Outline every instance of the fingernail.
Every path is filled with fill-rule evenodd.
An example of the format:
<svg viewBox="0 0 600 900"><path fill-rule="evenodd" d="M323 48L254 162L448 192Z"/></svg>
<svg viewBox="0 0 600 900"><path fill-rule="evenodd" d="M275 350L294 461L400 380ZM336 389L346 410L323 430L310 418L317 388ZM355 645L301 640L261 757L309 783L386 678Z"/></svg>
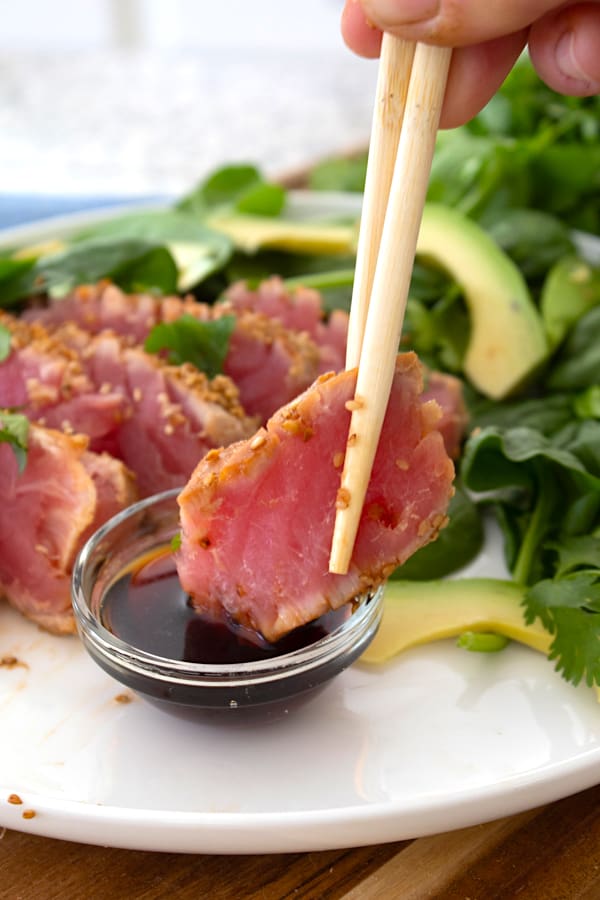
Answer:
<svg viewBox="0 0 600 900"><path fill-rule="evenodd" d="M441 0L370 0L368 5L372 9L376 19L390 26L409 24L413 24L426 21L436 16L439 10Z"/></svg>
<svg viewBox="0 0 600 900"><path fill-rule="evenodd" d="M558 68L565 77L583 83L586 87L590 88L598 84L595 78L590 77L584 70L576 56L575 35L573 31L567 31L558 39L555 49L555 57Z"/></svg>

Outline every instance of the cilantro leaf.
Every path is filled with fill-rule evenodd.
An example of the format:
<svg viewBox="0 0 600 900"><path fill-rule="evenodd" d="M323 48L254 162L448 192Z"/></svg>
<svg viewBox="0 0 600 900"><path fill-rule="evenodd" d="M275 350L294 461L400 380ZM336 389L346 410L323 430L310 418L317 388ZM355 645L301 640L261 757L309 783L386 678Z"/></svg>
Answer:
<svg viewBox="0 0 600 900"><path fill-rule="evenodd" d="M589 686L600 685L600 569L581 571L567 577L542 580L527 591L524 602L526 623L531 624L537 617L554 637L548 659L556 661L556 669L568 680L577 685L583 680Z"/></svg>
<svg viewBox="0 0 600 900"><path fill-rule="evenodd" d="M12 412L8 410L2 410L0 413L0 442L10 444L17 460L19 473L23 473L27 460L27 454L29 427L29 421L24 415Z"/></svg>
<svg viewBox="0 0 600 900"><path fill-rule="evenodd" d="M555 577L560 578L583 568L597 568L600 572L600 537L593 534L583 534L575 536L568 536L562 537L561 541L551 542L547 545L549 549L556 550L558 559Z"/></svg>
<svg viewBox="0 0 600 900"><path fill-rule="evenodd" d="M211 378L222 372L224 361L228 352L230 338L235 326L235 316L226 316L210 321L202 321L189 314L185 314L172 323L161 323L153 328L147 338L144 347L147 352L156 353L167 350L169 363L179 365L185 362L190 362Z"/></svg>

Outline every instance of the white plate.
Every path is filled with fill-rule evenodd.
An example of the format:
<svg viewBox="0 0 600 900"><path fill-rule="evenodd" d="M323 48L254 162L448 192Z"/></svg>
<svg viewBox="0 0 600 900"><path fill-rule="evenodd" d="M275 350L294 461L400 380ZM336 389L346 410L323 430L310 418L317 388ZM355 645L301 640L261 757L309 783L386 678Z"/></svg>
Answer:
<svg viewBox="0 0 600 900"><path fill-rule="evenodd" d="M118 702L125 692L87 657L76 638L59 638L43 633L5 605L0 605L0 658L16 657L23 665L0 668L0 826L58 838L137 849L183 852L256 853L318 850L404 839L478 823L548 802L590 786L600 781L600 708L592 691L567 685L543 656L515 644L495 655L465 653L448 641L411 651L383 668L352 667L309 702L273 718L249 722L208 717L195 722L167 714L128 693L129 703ZM503 575L499 540L493 535L469 574ZM43 239L59 233L56 221L2 235L6 243ZM8 802L12 793L23 799L21 806ZM82 220L69 217L66 228Z"/></svg>

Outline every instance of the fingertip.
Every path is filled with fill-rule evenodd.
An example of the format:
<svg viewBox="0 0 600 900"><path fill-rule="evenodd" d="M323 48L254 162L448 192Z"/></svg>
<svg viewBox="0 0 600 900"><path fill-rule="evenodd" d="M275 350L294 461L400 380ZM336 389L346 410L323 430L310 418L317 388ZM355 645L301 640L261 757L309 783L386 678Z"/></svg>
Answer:
<svg viewBox="0 0 600 900"><path fill-rule="evenodd" d="M349 48L359 55L369 58L375 58L380 55L382 35L380 31L369 24L359 0L346 0L341 19L341 30L343 39Z"/></svg>
<svg viewBox="0 0 600 900"><path fill-rule="evenodd" d="M529 38L530 57L537 72L546 84L559 93L575 96L590 96L600 92L600 6L596 3L580 3L546 16L531 27Z"/></svg>

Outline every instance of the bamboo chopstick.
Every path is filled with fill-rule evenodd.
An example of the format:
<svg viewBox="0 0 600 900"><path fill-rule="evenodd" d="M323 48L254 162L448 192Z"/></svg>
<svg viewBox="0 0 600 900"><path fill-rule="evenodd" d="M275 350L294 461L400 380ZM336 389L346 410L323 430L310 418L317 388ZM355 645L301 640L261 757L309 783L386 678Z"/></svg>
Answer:
<svg viewBox="0 0 600 900"><path fill-rule="evenodd" d="M344 574L348 569L391 388L419 231L451 55L450 49L416 44L400 135L368 309L361 303L360 314L365 320L351 420L337 507L329 566L331 572ZM378 140L387 141L389 131L385 128ZM352 323L353 334L360 334L360 326ZM390 65L390 55L379 64ZM352 345L360 343L355 335ZM382 154L386 159L393 150ZM356 313L351 307L350 320Z"/></svg>
<svg viewBox="0 0 600 900"><path fill-rule="evenodd" d="M415 44L385 33L382 42L374 108L359 234L357 248L353 290L346 351L346 369L354 368L359 365L360 355L376 264L404 114Z"/></svg>

